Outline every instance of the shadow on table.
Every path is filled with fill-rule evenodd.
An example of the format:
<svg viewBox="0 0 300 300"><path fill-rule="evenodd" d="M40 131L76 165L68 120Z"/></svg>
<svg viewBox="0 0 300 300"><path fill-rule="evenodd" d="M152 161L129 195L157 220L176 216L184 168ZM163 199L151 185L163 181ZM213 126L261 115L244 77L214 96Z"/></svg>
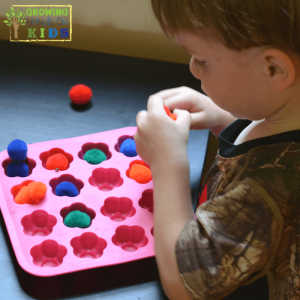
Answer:
<svg viewBox="0 0 300 300"><path fill-rule="evenodd" d="M55 299L63 297L81 296L87 294L99 293L113 289L139 284L152 281L159 281L159 277L156 262L154 257L144 259L117 265L86 270L52 277L40 277L32 275L23 270L18 263L15 256L8 234L3 217L1 212L0 222L3 234L5 238L16 273L21 287L25 293L34 298L39 299Z"/></svg>

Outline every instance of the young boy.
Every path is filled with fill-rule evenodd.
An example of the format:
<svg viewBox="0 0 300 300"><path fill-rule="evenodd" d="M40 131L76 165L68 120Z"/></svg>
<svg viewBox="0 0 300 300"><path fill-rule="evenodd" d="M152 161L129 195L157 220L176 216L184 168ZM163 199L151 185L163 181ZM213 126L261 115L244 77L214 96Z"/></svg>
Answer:
<svg viewBox="0 0 300 300"><path fill-rule="evenodd" d="M156 258L163 287L169 299L222 299L237 290L240 286L249 284L264 276L268 278L269 299L284 300L300 300L300 110L300 0L152 0L152 8L166 35L174 37L177 43L192 55L190 69L193 75L201 81L201 87L208 97L184 87L162 91L149 97L147 111L139 112L136 119L138 128L135 138L138 154L151 168L154 186L154 229ZM207 201L197 207L194 220L191 200L187 146L189 130L209 128L219 139L219 150L202 186L202 192L207 186ZM167 116L164 109L164 103L178 116L176 122Z"/></svg>

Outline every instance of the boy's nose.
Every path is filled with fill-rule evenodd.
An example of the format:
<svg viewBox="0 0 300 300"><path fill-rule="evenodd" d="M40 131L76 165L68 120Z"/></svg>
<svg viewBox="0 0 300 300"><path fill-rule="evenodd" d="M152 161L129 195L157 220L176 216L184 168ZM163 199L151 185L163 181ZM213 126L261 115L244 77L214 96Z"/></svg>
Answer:
<svg viewBox="0 0 300 300"><path fill-rule="evenodd" d="M200 80L201 80L201 77L200 70L196 65L194 61L194 57L192 55L189 66L190 68L190 70L194 77Z"/></svg>

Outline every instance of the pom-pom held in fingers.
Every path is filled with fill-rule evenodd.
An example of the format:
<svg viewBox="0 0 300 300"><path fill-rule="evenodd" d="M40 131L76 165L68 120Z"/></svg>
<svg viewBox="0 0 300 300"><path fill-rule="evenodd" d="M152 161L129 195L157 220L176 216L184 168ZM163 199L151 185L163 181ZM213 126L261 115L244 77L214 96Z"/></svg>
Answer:
<svg viewBox="0 0 300 300"><path fill-rule="evenodd" d="M13 160L18 161L22 161L26 159L28 149L26 143L23 141L18 139L14 139L8 146L7 149L9 157Z"/></svg>
<svg viewBox="0 0 300 300"><path fill-rule="evenodd" d="M80 105L87 104L90 100L93 94L91 88L83 84L77 84L71 88L69 92L69 96L71 100L74 104Z"/></svg>
<svg viewBox="0 0 300 300"><path fill-rule="evenodd" d="M177 119L176 115L170 112L169 108L165 105L164 104L164 108L167 114L172 120L176 120Z"/></svg>

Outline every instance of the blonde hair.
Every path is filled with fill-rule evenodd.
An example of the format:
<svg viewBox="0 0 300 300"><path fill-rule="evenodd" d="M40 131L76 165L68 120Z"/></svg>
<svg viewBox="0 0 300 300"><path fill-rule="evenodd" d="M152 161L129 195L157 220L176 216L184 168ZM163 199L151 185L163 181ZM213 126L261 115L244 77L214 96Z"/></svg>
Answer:
<svg viewBox="0 0 300 300"><path fill-rule="evenodd" d="M292 52L300 58L300 0L151 0L153 11L161 26L167 36L174 36L178 30L185 30L199 33L216 38L221 41L224 45L230 49L239 51L253 47L270 46L280 49L288 53Z"/></svg>

